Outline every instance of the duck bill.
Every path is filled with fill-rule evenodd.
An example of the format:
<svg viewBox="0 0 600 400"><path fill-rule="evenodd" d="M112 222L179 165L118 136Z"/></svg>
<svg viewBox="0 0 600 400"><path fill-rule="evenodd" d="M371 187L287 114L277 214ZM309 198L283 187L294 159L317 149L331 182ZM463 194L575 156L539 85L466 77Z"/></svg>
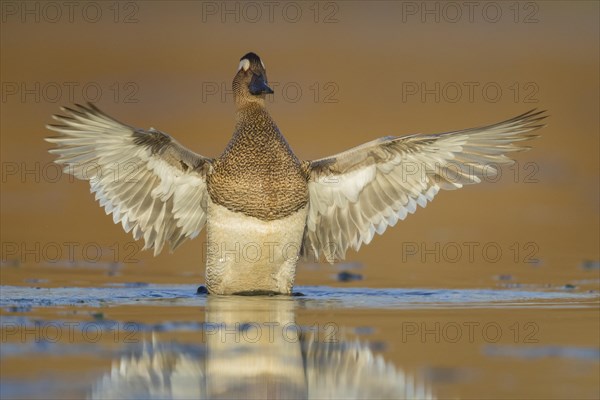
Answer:
<svg viewBox="0 0 600 400"><path fill-rule="evenodd" d="M267 84L264 75L255 75L253 76L249 86L249 90L252 95L274 94L274 92Z"/></svg>

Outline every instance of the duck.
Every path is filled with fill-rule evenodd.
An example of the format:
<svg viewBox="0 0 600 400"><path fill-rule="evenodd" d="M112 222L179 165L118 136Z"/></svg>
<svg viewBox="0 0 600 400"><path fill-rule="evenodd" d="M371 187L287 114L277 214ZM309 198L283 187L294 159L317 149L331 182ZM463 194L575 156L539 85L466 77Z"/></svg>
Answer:
<svg viewBox="0 0 600 400"><path fill-rule="evenodd" d="M96 199L109 215L137 240L144 239L144 249L152 249L157 256L168 242L171 252L188 239L194 239L206 227L206 291L213 295L292 294L298 261L302 259L322 260L333 263L344 259L349 249L358 250L391 227L433 200L440 190L451 190L478 183L495 174L501 166L513 163L512 153L530 149L522 143L538 136L533 131L544 126L545 111L532 110L499 123L444 133L382 137L334 155L310 161L298 159L266 108L266 97L274 93L269 85L265 64L257 54L250 52L241 58L232 83L236 120L233 136L220 156L212 158L193 152L167 133L153 128L142 129L120 122L90 103L61 108L62 113L52 117L60 123L46 126L59 135L44 139L56 146L49 151L65 172L88 182Z"/></svg>

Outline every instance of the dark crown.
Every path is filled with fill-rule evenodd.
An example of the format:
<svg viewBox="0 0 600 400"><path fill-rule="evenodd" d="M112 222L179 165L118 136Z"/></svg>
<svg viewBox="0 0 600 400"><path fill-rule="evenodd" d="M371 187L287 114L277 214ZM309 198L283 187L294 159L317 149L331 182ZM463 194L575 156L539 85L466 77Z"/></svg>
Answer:
<svg viewBox="0 0 600 400"><path fill-rule="evenodd" d="M252 63L253 64L260 64L261 62L260 57L256 54L252 52L249 52L240 59L240 61L244 59L246 59Z"/></svg>

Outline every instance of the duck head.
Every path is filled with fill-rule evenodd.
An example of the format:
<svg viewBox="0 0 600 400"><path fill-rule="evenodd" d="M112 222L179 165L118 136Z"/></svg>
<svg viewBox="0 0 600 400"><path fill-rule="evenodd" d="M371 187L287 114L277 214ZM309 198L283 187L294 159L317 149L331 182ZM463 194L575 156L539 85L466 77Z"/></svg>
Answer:
<svg viewBox="0 0 600 400"><path fill-rule="evenodd" d="M238 70L234 78L232 86L236 104L239 108L252 103L257 103L264 104L265 95L275 93L268 85L266 70L263 62L256 53L249 52L240 59Z"/></svg>

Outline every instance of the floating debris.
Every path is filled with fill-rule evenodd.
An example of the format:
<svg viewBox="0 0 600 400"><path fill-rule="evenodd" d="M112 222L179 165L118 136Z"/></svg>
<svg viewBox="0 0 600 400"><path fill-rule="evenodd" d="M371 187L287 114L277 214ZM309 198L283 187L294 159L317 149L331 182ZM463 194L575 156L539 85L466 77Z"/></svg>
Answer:
<svg viewBox="0 0 600 400"><path fill-rule="evenodd" d="M145 282L125 282L124 285L124 287L129 288L138 288L147 287L149 284Z"/></svg>
<svg viewBox="0 0 600 400"><path fill-rule="evenodd" d="M337 274L337 280L341 282L345 282L362 280L363 278L362 274L357 274L346 271L343 271Z"/></svg>
<svg viewBox="0 0 600 400"><path fill-rule="evenodd" d="M16 313L21 313L30 312L32 308L31 306L27 305L22 305L18 306L11 306L4 308L7 312Z"/></svg>
<svg viewBox="0 0 600 400"><path fill-rule="evenodd" d="M525 346L503 345L488 345L483 349L483 353L488 356L500 356L521 358L528 359L536 359L549 357L595 361L600 360L600 352L599 348L587 347L561 346Z"/></svg>
<svg viewBox="0 0 600 400"><path fill-rule="evenodd" d="M29 279L25 279L24 282L27 283L33 283L31 284L38 283L47 283L50 281L47 279L41 279L35 278L31 278Z"/></svg>
<svg viewBox="0 0 600 400"><path fill-rule="evenodd" d="M593 270L600 269L600 261L586 260L585 260L580 263L580 267L585 270Z"/></svg>
<svg viewBox="0 0 600 400"><path fill-rule="evenodd" d="M0 260L0 266L3 267L13 267L17 268L20 267L21 264L19 260L17 259L8 259L4 260Z"/></svg>
<svg viewBox="0 0 600 400"><path fill-rule="evenodd" d="M101 312L95 312L97 313L92 313L91 316L96 320L103 320L104 318L104 314Z"/></svg>

